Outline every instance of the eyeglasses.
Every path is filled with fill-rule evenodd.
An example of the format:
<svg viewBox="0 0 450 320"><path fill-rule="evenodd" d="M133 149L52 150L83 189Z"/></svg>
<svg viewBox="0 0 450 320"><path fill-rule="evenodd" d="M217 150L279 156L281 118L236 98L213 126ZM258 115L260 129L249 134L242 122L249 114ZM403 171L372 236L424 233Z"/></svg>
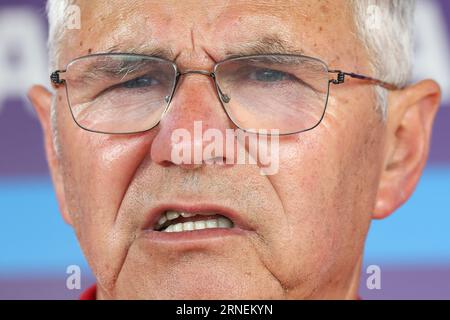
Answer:
<svg viewBox="0 0 450 320"><path fill-rule="evenodd" d="M278 129L280 135L293 134L313 129L321 122L325 113L331 84L337 85L344 83L346 76L362 80L392 90L398 89L397 86L370 77L338 70L329 70L327 65L321 60L307 56L283 54L255 55L230 58L215 64L212 72L201 70L188 70L181 73L174 62L158 57L134 54L114 53L98 53L77 58L68 63L64 70L55 70L50 77L55 86L65 85L68 103L73 118L77 125L83 129L94 132L112 134L122 134L143 132L154 128L168 111L180 77L189 74L200 74L213 78L218 97L225 112L233 123L240 129L250 132L258 132L265 130Z"/></svg>

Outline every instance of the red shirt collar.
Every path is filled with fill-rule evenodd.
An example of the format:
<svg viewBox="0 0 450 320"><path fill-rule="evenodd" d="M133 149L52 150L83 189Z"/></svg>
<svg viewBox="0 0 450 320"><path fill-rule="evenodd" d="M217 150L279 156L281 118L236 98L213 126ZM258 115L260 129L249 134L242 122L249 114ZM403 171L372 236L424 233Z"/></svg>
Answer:
<svg viewBox="0 0 450 320"><path fill-rule="evenodd" d="M95 284L93 285L85 290L86 291L82 292L79 298L81 300L96 300L96 286Z"/></svg>

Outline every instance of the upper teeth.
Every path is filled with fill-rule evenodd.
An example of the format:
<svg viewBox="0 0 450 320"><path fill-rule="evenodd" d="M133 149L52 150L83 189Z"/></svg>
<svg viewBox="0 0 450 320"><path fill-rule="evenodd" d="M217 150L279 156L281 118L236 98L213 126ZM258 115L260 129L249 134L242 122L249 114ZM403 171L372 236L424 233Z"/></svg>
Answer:
<svg viewBox="0 0 450 320"><path fill-rule="evenodd" d="M199 230L211 228L232 228L232 222L228 219L224 217L220 217L216 219L200 220L194 222L192 221L170 225L161 232L179 232L186 231Z"/></svg>
<svg viewBox="0 0 450 320"><path fill-rule="evenodd" d="M210 228L231 228L234 224L228 218L221 216L215 219L209 219L193 221L188 221L188 222L172 224L163 230L163 232L178 232L185 231L198 230ZM186 218L197 215L193 213L180 212L176 211L166 211L162 215L158 221L157 225L157 229L159 229L168 221L174 220L181 216ZM201 215L207 216L216 215L217 213L202 213Z"/></svg>

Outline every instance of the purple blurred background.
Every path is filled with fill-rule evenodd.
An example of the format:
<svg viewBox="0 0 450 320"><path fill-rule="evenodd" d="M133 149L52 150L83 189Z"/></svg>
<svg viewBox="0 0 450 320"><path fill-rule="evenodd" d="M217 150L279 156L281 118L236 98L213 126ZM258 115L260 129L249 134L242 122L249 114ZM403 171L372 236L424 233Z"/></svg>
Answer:
<svg viewBox="0 0 450 320"><path fill-rule="evenodd" d="M59 215L46 164L39 124L25 96L26 90L34 83L48 84L47 56L45 43L47 30L43 0L0 0L0 221L0 299L44 299L48 298L67 299L77 298L81 291L66 289L67 269L69 265L79 265L82 273L82 289L94 281L72 231ZM449 208L450 182L450 2L443 0L420 0L416 16L416 43L414 79L435 78L441 85L444 93L444 100L436 120L429 162L416 192L407 204L386 220L374 222L368 237L360 290L363 299L420 299L450 299L450 212ZM381 290L369 290L366 285L367 274L365 268L370 265L378 265L382 273Z"/></svg>

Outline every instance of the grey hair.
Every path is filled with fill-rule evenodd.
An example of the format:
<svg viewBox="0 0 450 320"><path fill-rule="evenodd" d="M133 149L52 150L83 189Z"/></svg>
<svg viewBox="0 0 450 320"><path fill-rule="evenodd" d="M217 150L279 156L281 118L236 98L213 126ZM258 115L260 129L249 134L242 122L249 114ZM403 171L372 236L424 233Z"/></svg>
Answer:
<svg viewBox="0 0 450 320"><path fill-rule="evenodd" d="M415 0L349 0L355 16L355 21L358 35L369 54L374 77L380 78L381 80L403 86L407 84L411 76L413 44L413 33ZM58 44L62 41L64 30L64 24L67 8L77 0L47 0L47 9L49 28L48 46L49 52L49 64L52 69L57 68L60 50ZM375 89L378 105L384 116L386 115L387 103L387 91L377 85Z"/></svg>
<svg viewBox="0 0 450 320"><path fill-rule="evenodd" d="M65 26L64 26L67 15L68 7L74 4L76 0L48 0L46 6L48 25L48 39L47 44L49 56L49 67L51 71L58 69L58 62L60 54L60 44L63 38L64 34Z"/></svg>
<svg viewBox="0 0 450 320"><path fill-rule="evenodd" d="M375 77L402 87L408 84L412 73L412 64L414 44L414 22L415 0L351 0L355 16L355 21L359 37L366 48L371 58L371 66ZM387 103L387 90L377 86L375 88L379 106L380 106L384 116L386 115Z"/></svg>
<svg viewBox="0 0 450 320"><path fill-rule="evenodd" d="M48 38L47 42L49 63L48 64L51 72L58 68L60 52L60 44L63 38L65 28L64 23L67 16L67 12L70 5L74 4L76 0L48 0L46 4L47 18L49 27L48 32ZM56 105L56 96L54 96L52 101L51 110L51 122L53 145L56 155L60 158L61 150L59 140L59 136L57 128Z"/></svg>

